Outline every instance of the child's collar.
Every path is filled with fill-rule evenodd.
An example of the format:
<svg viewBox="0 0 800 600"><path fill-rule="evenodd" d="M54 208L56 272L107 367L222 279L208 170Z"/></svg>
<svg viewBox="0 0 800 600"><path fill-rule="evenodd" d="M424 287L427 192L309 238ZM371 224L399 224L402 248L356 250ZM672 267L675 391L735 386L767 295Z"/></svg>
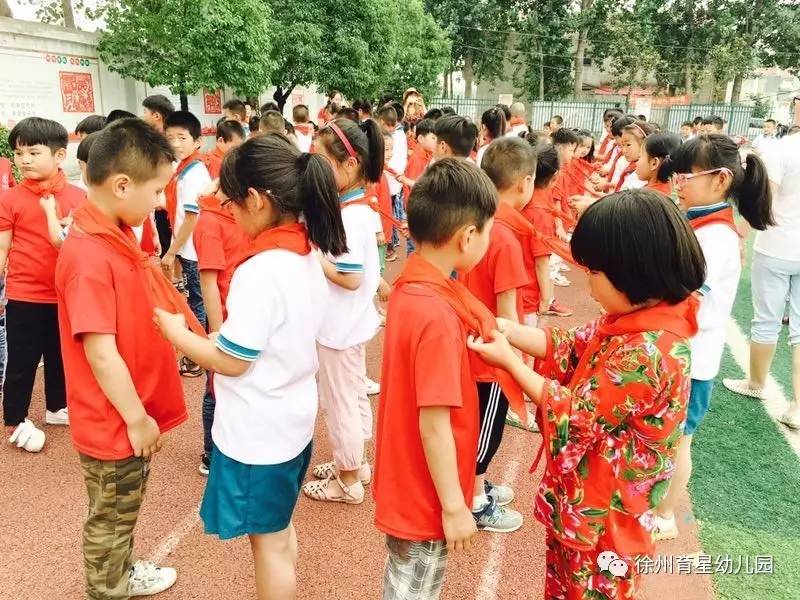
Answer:
<svg viewBox="0 0 800 600"><path fill-rule="evenodd" d="M729 205L726 201L723 201L709 205L699 206L688 208L685 214L689 220L712 214L729 207Z"/></svg>

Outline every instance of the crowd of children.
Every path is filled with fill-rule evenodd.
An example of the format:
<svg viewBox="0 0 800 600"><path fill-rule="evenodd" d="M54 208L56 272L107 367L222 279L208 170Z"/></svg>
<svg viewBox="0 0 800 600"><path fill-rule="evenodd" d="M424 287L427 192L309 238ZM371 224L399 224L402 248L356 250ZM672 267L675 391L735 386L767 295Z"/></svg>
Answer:
<svg viewBox="0 0 800 600"><path fill-rule="evenodd" d="M335 90L312 124L307 105L294 105L290 123L273 102L257 111L239 99L225 102L212 147L204 150L200 120L159 95L144 99L141 119L124 110L87 118L76 127L81 181L71 186L63 171L69 133L55 121L34 117L18 122L9 137L20 182L3 162L0 166L0 263L5 265L7 359L2 408L10 442L29 453L42 450L46 434L27 417L39 361L43 358L47 425L70 425L90 503L83 536L86 594L93 599L150 595L171 587L176 571L132 559L132 539L154 453L161 448L161 436L189 418L179 376L206 376L200 473L208 477L200 511L206 533L224 539L249 536L259 599L295 597L297 540L291 516L301 493L315 501L360 505L372 485L376 528L387 536L383 599L436 599L442 590L448 552L468 550L478 530L509 534L524 524L511 487L487 478L509 417L541 434L544 465L533 514L546 527L546 598L583 598L590 589L607 598L633 598L637 587L636 559L653 552L653 541L678 536L674 508L691 475L691 438L707 412L740 273L740 238L732 206L756 230L773 225L767 173L757 154L742 155L715 117L688 124L679 136L614 108L605 112L600 140L554 116L542 131L529 128L522 103L491 107L476 123L448 107L426 110L423 97L411 87L400 102L356 100L349 107ZM576 329L539 328L539 317L573 314L555 299L554 286L569 286L567 262L585 271L602 316ZM309 469L318 405L326 420L332 459ZM380 385L366 378L366 345L385 325ZM406 261L393 287L384 278L385 262L397 260L404 239ZM598 567L598 556L612 551L629 569ZM369 395L379 394L376 425ZM367 460L374 439L375 464Z"/></svg>

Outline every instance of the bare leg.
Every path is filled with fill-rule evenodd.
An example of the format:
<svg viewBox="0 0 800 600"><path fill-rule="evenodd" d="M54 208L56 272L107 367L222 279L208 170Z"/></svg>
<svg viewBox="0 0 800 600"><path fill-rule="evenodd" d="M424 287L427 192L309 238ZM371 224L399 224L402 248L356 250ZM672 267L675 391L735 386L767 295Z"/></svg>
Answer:
<svg viewBox="0 0 800 600"><path fill-rule="evenodd" d="M764 344L750 341L750 367L749 384L752 389L760 389L765 387L776 348L776 344Z"/></svg>
<svg viewBox="0 0 800 600"><path fill-rule="evenodd" d="M797 407L800 402L800 345L796 345L792 347L793 360L792 373L793 392L794 394L793 402L791 402L792 406Z"/></svg>
<svg viewBox="0 0 800 600"><path fill-rule="evenodd" d="M268 534L250 535L249 537L253 554L257 594L258 600L290 600L296 597L296 581L297 539L294 527L292 523L284 531Z"/></svg>
<svg viewBox="0 0 800 600"><path fill-rule="evenodd" d="M692 473L691 451L692 435L681 436L676 452L676 466L667 493L656 508L655 513L660 517L667 519L672 518L681 495L686 491Z"/></svg>

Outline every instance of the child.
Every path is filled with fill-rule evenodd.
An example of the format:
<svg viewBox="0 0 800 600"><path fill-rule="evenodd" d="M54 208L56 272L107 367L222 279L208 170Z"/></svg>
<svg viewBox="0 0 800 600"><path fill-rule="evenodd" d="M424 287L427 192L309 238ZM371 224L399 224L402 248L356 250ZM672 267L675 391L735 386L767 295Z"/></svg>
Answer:
<svg viewBox="0 0 800 600"><path fill-rule="evenodd" d="M387 558L383 582L383 600L404 600L408 598L438 598L443 584L449 551L469 550L477 528L471 513L478 441L478 399L466 346L467 332L474 329L482 313L486 321L493 322L492 315L460 284L449 277L454 270L469 271L481 260L488 246L498 194L486 175L466 161L446 158L432 164L414 186L409 203L409 227L418 249L406 264L389 302L382 368L384 386L378 407L374 492L376 527L386 535Z"/></svg>
<svg viewBox="0 0 800 600"><path fill-rule="evenodd" d="M309 123L310 117L308 106L302 104L298 104L293 107L292 113L295 135L298 147L303 152L309 152L314 138L314 131L313 126Z"/></svg>
<svg viewBox="0 0 800 600"><path fill-rule="evenodd" d="M621 173L614 190L619 191L630 189L638 189L646 186L647 180L643 180L636 176L637 165L641 151L645 143L648 136L654 133L652 126L643 121L639 121L626 126L623 130L620 141L622 151L622 155L627 163L625 168Z"/></svg>
<svg viewBox="0 0 800 600"><path fill-rule="evenodd" d="M494 140L504 136L507 124L503 111L496 107L485 110L481 118L480 141L481 146L478 150L476 163L480 168L483 155L490 143Z"/></svg>
<svg viewBox="0 0 800 600"><path fill-rule="evenodd" d="M574 227L576 218L569 203L573 193L577 193L577 187L572 184L568 172L568 167L573 161L579 138L573 130L561 127L551 135L553 145L559 155L559 172L553 185L552 192L553 203L558 208L559 214L556 218L556 235L565 242L569 239L569 233ZM567 288L572 282L560 271L568 269L559 257L553 256L551 263L551 277L556 285Z"/></svg>
<svg viewBox="0 0 800 600"><path fill-rule="evenodd" d="M586 598L590 589L608 598L635 598L637 584L636 559L653 553L652 531L656 525L652 511L667 489L680 425L685 417L690 385L690 339L697 331L697 301L690 295L703 284L705 267L701 249L679 209L663 196L649 191L631 190L607 197L589 207L577 224L571 243L574 258L588 269L592 294L606 312L602 318L572 330L531 328L510 322L501 322L491 341L469 339L469 346L488 362L507 369L539 408L537 418L542 434L546 464L535 505L535 517L546 526L546 598ZM511 347L538 358L535 371L530 369ZM611 568L599 566L611 552L616 556Z"/></svg>
<svg viewBox="0 0 800 600"><path fill-rule="evenodd" d="M555 215L560 211L554 202L552 192L559 169L559 159L557 150L550 144L539 144L537 151L537 162L533 194L521 213L543 236L534 238L532 251L533 265L526 265L528 272L535 274L535 287L533 282L522 290L524 317L525 325L537 326L539 315L570 317L574 312L556 301L550 266L551 251L541 240L556 237Z"/></svg>
<svg viewBox="0 0 800 600"><path fill-rule="evenodd" d="M334 461L315 466L313 473L320 481L309 482L303 488L304 494L315 500L353 504L361 504L365 497L364 485L370 483L371 473L365 455L365 444L372 436L372 411L366 391L366 344L377 333L380 323L373 300L380 282L380 268L376 239L375 214L365 196L364 185L378 182L382 171L384 156L383 135L376 121L368 120L358 125L347 119L336 119L320 130L317 140L318 152L333 165L347 241L348 252L324 258L321 263L329 284L330 298L327 304L328 311L318 336L320 403L325 412Z"/></svg>
<svg viewBox="0 0 800 600"><path fill-rule="evenodd" d="M695 137L694 129L694 125L692 121L686 121L681 124L680 130L680 137L681 141L685 142Z"/></svg>
<svg viewBox="0 0 800 600"><path fill-rule="evenodd" d="M551 134L555 134L558 131L563 128L563 119L560 115L556 115L551 118L549 123L550 129Z"/></svg>
<svg viewBox="0 0 800 600"><path fill-rule="evenodd" d="M143 119L152 126L162 133L165 131L167 117L168 118L175 110L173 103L164 95L159 94L146 97L142 102L143 112ZM107 122L111 122L111 115L110 113Z"/></svg>
<svg viewBox="0 0 800 600"><path fill-rule="evenodd" d="M473 269L467 272L459 272L458 280L495 315L515 322L524 321L522 290L531 283L524 256L532 252L532 227L519 212L531 198L536 170L536 153L534 148L519 138L500 138L491 144L485 154L482 168L497 188L499 200L487 253ZM504 485L494 485L486 479L486 472L501 443L508 409L508 399L498 383L494 371L487 366L473 373L477 384L481 424L472 511L479 529L496 532L513 532L522 525L522 514L504 507L515 499L513 489ZM533 264L533 258L529 257L527 263Z"/></svg>
<svg viewBox="0 0 800 600"><path fill-rule="evenodd" d="M137 245L131 227L140 225L149 217L159 193L170 178L174 156L164 136L139 119L120 120L99 134L90 151L87 173L89 201L74 213L74 224L62 248L55 271L60 333L67 379L72 439L78 452L89 499L89 511L83 530L83 552L87 598L124 598L154 594L170 588L176 580L175 570L132 560L133 533L141 507L150 470L150 457L161 448L161 436L188 419L181 383L175 368L175 351L153 324L153 306L160 306L192 316L185 301Z"/></svg>
<svg viewBox="0 0 800 600"><path fill-rule="evenodd" d="M367 187L367 196L374 199L380 213L381 230L378 239L381 277L384 275L386 259L390 262L396 260L396 253L387 258L388 248L388 242L391 238L394 224L386 215L393 215L392 202L387 174L385 169L392 157L393 149L393 136L387 132L383 132L384 146L384 169L378 182Z"/></svg>
<svg viewBox="0 0 800 600"><path fill-rule="evenodd" d="M199 211L199 198L208 187L211 181L208 171L202 161L199 151L201 140L201 126L199 121L192 113L184 111L175 111L166 120L166 136L171 145L179 163L165 190L169 220L173 231L173 239L167 252L162 258L161 266L167 276L172 277L174 272L176 256L179 261L189 299L189 304L200 322L205 324L206 319L197 267L197 257L192 238ZM182 361L182 373L196 376L200 373L190 362Z"/></svg>
<svg viewBox="0 0 800 600"><path fill-rule="evenodd" d="M259 133L262 134L271 133L286 134L286 127L284 117L277 111L268 111L261 115L259 125Z"/></svg>
<svg viewBox="0 0 800 600"><path fill-rule="evenodd" d="M79 140L83 140L87 136L93 133L101 131L107 125L107 120L105 116L99 115L89 115L80 121L75 128L75 133Z"/></svg>
<svg viewBox="0 0 800 600"><path fill-rule="evenodd" d="M232 99L223 104L223 114L226 120L233 120L240 123L245 133L246 138L250 136L250 132L249 121L245 104L240 99Z"/></svg>
<svg viewBox="0 0 800 600"><path fill-rule="evenodd" d="M678 135L671 133L657 133L647 137L646 142L641 149L635 172L639 179L646 182L645 188L662 193L668 197L672 197L672 185L670 176L672 172L671 165L671 157L681 145L681 139Z"/></svg>
<svg viewBox="0 0 800 600"><path fill-rule="evenodd" d="M4 422L10 433L10 442L30 452L38 452L44 444L45 434L27 418L39 360L44 356L45 423L49 425L69 425L61 350L58 337L58 316L54 274L58 250L53 244L43 206L51 203L58 218L63 218L85 201L84 191L67 183L61 166L66 157L69 133L57 122L36 117L29 117L19 122L10 132L8 142L14 153L15 164L23 178L18 185L3 193L0 205L0 264L6 267L6 322L8 359L3 389Z"/></svg>
<svg viewBox="0 0 800 600"><path fill-rule="evenodd" d="M402 193L403 187L397 177L405 172L408 159L408 144L402 126L398 121L398 115L396 109L391 106L384 106L377 111L377 118L384 131L390 133L393 137L393 148L392 159L389 163L387 169L390 191L392 197L393 215L398 221L405 222L405 211ZM392 235L391 248L387 258L393 260L395 249L399 244L400 231L395 230ZM413 250L413 245L409 239L407 245L407 250Z"/></svg>
<svg viewBox="0 0 800 600"><path fill-rule="evenodd" d="M674 514L679 498L685 491L691 475L691 445L693 436L708 410L715 378L718 374L725 343L725 329L737 292L741 270L740 239L728 198L733 198L740 213L754 229L763 230L774 223L771 210L771 197L766 169L760 157L749 153L743 170L737 144L727 136L716 134L703 134L678 147L671 156L669 168L675 172L674 180L679 202L695 232L707 264L707 272L702 289L698 318L699 332L691 341L692 360L691 387L686 419L678 446L675 473L666 496L656 509L657 525L656 539L671 539L677 537L678 531Z"/></svg>
<svg viewBox="0 0 800 600"><path fill-rule="evenodd" d="M599 163L606 163L610 153L613 148L614 138L611 132L611 128L614 120L624 114L618 109L605 109L603 116L603 135L601 138L599 147L597 151L597 159Z"/></svg>
<svg viewBox="0 0 800 600"><path fill-rule="evenodd" d="M315 339L322 324L329 299L325 277L313 244L323 252L341 255L346 249L345 233L338 205L334 176L322 155L303 154L284 136L269 134L248 141L226 157L221 176L221 190L230 201L237 222L253 242L234 275L228 298L229 312L215 341L186 332L180 317L157 311L161 331L182 351L204 367L215 372L214 383L217 405L212 434L214 444L209 476L200 511L207 533L226 539L247 535L252 549L258 599L296 597L297 538L291 518L311 456L317 400Z"/></svg>
<svg viewBox="0 0 800 600"><path fill-rule="evenodd" d="M406 201L410 196L411 189L416 181L422 174L430 163L437 144L437 138L435 132L435 122L430 119L423 119L415 126L416 144L414 151L411 154L404 174L398 178L403 184L403 197Z"/></svg>
<svg viewBox="0 0 800 600"><path fill-rule="evenodd" d="M197 256L197 265L204 307L206 312L209 333L219 332L227 314L226 301L234 270L242 254L247 248L247 238L241 227L237 224L230 204L224 207L220 201L225 199L221 192L199 197L200 212L193 234L193 241ZM204 450L198 470L202 475L208 475L212 451L211 433L215 409L215 401L209 377L209 384L204 395L202 407L202 417L204 436ZM238 123L231 121L237 127L241 129Z"/></svg>
<svg viewBox="0 0 800 600"><path fill-rule="evenodd" d="M468 159L474 147L478 134L478 130L476 126L469 118L456 115L446 115L436 121L435 132L437 143L431 159L435 161L447 157L454 157Z"/></svg>
<svg viewBox="0 0 800 600"><path fill-rule="evenodd" d="M371 101L367 99L358 99L353 101L352 106L353 109L356 110L359 118L359 122L367 119L372 118L373 106Z"/></svg>
<svg viewBox="0 0 800 600"><path fill-rule="evenodd" d="M214 148L211 152L204 155L201 159L205 165L211 179L218 179L221 171L223 159L226 153L232 149L242 144L245 140L245 132L241 125L238 121L222 119L217 125L216 132L216 143Z"/></svg>

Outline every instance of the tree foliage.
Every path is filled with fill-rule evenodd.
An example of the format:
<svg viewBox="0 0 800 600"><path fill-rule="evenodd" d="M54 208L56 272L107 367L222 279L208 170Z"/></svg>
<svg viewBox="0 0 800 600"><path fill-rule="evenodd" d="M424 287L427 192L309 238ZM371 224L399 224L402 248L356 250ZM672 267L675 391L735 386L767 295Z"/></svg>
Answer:
<svg viewBox="0 0 800 600"><path fill-rule="evenodd" d="M195 93L204 88L215 89L227 86L242 94L258 94L269 80L273 67L271 51L273 25L269 8L258 0L113 0L103 7L106 26L100 37L98 48L101 59L114 71L124 76L147 82L150 86L165 85L174 93L182 96Z"/></svg>

